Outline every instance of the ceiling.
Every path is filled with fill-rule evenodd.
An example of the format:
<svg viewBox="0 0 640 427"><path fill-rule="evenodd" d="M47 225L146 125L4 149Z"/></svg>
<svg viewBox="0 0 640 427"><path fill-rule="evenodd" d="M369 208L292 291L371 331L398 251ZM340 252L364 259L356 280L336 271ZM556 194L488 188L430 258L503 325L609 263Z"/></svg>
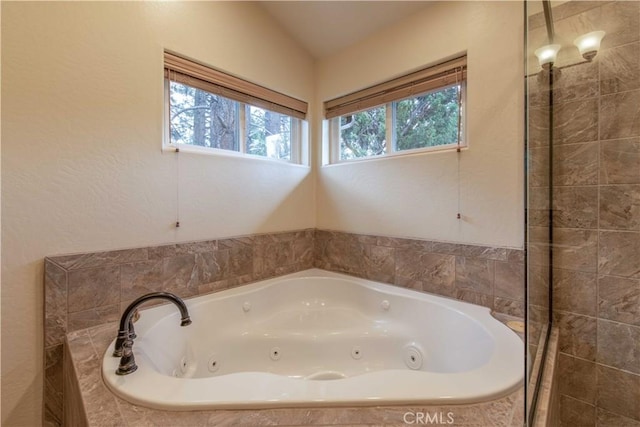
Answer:
<svg viewBox="0 0 640 427"><path fill-rule="evenodd" d="M430 1L259 1L258 3L304 48L314 57L318 59L331 55L359 41L381 29L390 25L429 5Z"/></svg>

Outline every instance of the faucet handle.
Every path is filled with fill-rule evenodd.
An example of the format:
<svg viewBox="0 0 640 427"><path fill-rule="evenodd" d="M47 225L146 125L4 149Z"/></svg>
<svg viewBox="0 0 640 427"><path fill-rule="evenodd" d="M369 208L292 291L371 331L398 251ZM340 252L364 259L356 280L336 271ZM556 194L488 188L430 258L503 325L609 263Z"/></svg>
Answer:
<svg viewBox="0 0 640 427"><path fill-rule="evenodd" d="M126 375L131 373L137 370L137 365L136 365L132 347L133 347L133 340L128 338L124 342L122 348L122 355L119 366L115 373L118 375Z"/></svg>

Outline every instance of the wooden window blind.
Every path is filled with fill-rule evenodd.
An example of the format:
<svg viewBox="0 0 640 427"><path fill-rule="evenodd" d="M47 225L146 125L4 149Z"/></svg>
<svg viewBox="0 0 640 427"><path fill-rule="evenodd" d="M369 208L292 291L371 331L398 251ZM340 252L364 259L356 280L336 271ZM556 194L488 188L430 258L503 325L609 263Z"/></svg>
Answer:
<svg viewBox="0 0 640 427"><path fill-rule="evenodd" d="M305 119L309 104L305 102L264 87L200 64L168 52L164 52L164 75L167 79L199 89L240 102L301 119Z"/></svg>
<svg viewBox="0 0 640 427"><path fill-rule="evenodd" d="M325 117L328 119L353 113L391 102L415 96L442 87L448 86L466 80L467 61L466 55L431 67L429 67L403 76L335 99L324 102Z"/></svg>

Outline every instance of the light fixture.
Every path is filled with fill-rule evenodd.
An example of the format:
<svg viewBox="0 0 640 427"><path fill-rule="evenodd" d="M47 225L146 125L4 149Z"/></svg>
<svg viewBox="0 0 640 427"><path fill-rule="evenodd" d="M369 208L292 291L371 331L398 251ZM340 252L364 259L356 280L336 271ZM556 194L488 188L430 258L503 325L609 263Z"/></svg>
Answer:
<svg viewBox="0 0 640 427"><path fill-rule="evenodd" d="M605 34L605 31L594 31L581 36L575 39L574 42L583 58L588 61L591 61L596 55L600 47L601 41Z"/></svg>
<svg viewBox="0 0 640 427"><path fill-rule="evenodd" d="M540 66L544 69L549 69L556 60L558 52L562 46L558 44L552 44L543 46L534 52L538 59Z"/></svg>

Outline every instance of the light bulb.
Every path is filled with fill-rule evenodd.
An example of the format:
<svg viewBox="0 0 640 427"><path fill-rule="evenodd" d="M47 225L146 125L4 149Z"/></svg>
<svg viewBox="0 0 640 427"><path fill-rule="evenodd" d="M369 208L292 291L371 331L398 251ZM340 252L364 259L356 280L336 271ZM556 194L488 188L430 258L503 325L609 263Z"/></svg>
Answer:
<svg viewBox="0 0 640 427"><path fill-rule="evenodd" d="M605 34L605 31L594 31L581 36L575 39L574 42L583 58L590 61L595 57L600 47L601 41Z"/></svg>
<svg viewBox="0 0 640 427"><path fill-rule="evenodd" d="M562 45L557 44L553 44L544 46L538 49L534 52L538 59L540 66L545 69L550 68L552 64L556 61L557 55Z"/></svg>

